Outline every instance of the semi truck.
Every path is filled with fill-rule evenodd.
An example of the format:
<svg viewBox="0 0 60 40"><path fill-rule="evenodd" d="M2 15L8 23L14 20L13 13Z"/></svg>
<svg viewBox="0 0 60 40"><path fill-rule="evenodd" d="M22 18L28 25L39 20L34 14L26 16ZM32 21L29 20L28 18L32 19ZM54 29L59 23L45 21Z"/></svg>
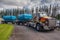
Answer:
<svg viewBox="0 0 60 40"><path fill-rule="evenodd" d="M17 16L11 16L7 15L9 16L5 16L1 17L5 20L2 21L2 23L6 23L10 22L14 24L15 23L19 25L20 25L21 22L24 26L25 23L27 26L35 28L37 31L48 30L54 30L56 27L56 19L47 15L45 12L40 12L38 13L33 14L29 13L25 13L21 14L16 17Z"/></svg>
<svg viewBox="0 0 60 40"><path fill-rule="evenodd" d="M45 12L41 12L34 15L36 16L33 17L33 21L32 22L28 22L28 26L34 27L37 31L48 30L54 30L56 27L56 19L48 16L47 15Z"/></svg>
<svg viewBox="0 0 60 40"><path fill-rule="evenodd" d="M56 19L52 17L50 17L44 12L38 12L40 13L32 14L20 14L18 17L17 25L18 24L22 23L27 24L27 26L35 28L37 31L48 30L54 30L56 27Z"/></svg>

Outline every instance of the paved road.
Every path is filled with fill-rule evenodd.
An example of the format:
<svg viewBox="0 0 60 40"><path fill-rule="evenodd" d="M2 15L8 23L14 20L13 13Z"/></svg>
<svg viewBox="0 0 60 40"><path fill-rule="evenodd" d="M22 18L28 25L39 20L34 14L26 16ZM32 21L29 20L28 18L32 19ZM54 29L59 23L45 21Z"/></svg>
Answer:
<svg viewBox="0 0 60 40"><path fill-rule="evenodd" d="M48 32L38 32L35 30L29 27L24 26L20 26L16 25L14 26L15 28L12 34L10 39L8 40L60 40L60 31L56 31Z"/></svg>

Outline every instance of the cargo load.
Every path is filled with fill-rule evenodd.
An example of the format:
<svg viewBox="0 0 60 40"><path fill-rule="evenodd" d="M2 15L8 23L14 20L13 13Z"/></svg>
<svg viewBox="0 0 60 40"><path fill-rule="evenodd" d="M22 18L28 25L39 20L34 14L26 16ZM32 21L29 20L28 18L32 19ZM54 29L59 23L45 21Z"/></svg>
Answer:
<svg viewBox="0 0 60 40"><path fill-rule="evenodd" d="M6 21L12 21L16 20L16 16L3 16L3 19Z"/></svg>
<svg viewBox="0 0 60 40"><path fill-rule="evenodd" d="M18 15L18 20L21 21L27 21L31 20L33 16L31 15L33 14L29 14L25 13L26 14L22 14Z"/></svg>
<svg viewBox="0 0 60 40"><path fill-rule="evenodd" d="M5 19L1 22L4 23L12 22L10 23L14 24L16 20L16 16L4 16L1 18Z"/></svg>

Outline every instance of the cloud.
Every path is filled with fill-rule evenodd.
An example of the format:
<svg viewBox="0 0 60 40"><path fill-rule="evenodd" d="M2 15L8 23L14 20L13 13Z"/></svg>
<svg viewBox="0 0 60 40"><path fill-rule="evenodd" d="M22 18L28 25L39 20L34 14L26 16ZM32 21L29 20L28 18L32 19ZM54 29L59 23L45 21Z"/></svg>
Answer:
<svg viewBox="0 0 60 40"><path fill-rule="evenodd" d="M19 5L26 4L30 1L26 0L0 0L0 4L1 3L8 5Z"/></svg>
<svg viewBox="0 0 60 40"><path fill-rule="evenodd" d="M3 7L4 8L8 6L8 7L15 6L24 6L28 4L29 2L29 0L0 0L0 7Z"/></svg>
<svg viewBox="0 0 60 40"><path fill-rule="evenodd" d="M0 3L3 5L17 5L18 2L15 0L0 0Z"/></svg>
<svg viewBox="0 0 60 40"><path fill-rule="evenodd" d="M52 2L51 0L45 0L45 1L44 0L0 0L0 8L13 8L14 7L14 8L18 6L18 7L22 7L27 5L27 6L32 6L36 4L39 4L40 5L43 2L44 3L44 2L47 2L47 3ZM41 1L43 1L41 2ZM54 0L53 0L54 1ZM32 4L33 3L33 4Z"/></svg>

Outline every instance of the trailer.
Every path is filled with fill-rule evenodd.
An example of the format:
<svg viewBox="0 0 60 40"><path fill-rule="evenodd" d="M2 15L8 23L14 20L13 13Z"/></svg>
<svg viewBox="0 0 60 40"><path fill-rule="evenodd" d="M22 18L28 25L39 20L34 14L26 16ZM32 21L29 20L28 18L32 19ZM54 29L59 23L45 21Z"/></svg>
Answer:
<svg viewBox="0 0 60 40"><path fill-rule="evenodd" d="M23 25L32 20L32 16L33 18L32 14L26 13L18 15L16 22L16 24L20 25L21 22Z"/></svg>
<svg viewBox="0 0 60 40"><path fill-rule="evenodd" d="M3 16L2 19L3 17L2 23L6 23L7 24L8 22L12 22L10 23L14 24L16 20L16 16Z"/></svg>

